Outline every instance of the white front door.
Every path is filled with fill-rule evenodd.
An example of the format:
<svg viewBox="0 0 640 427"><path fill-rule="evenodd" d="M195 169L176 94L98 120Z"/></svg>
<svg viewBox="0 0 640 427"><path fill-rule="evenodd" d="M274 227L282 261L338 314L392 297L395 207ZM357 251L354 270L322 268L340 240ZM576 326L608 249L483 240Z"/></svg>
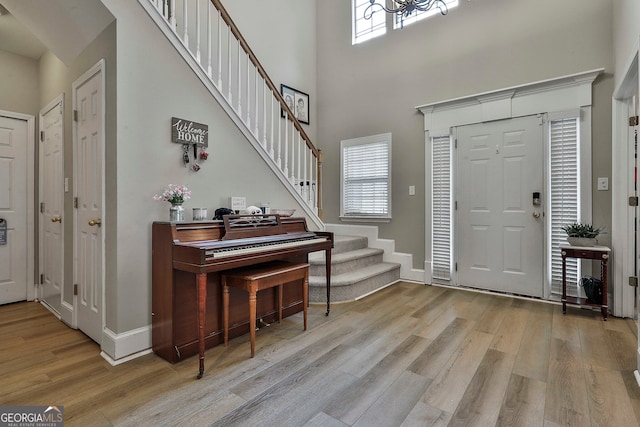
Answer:
<svg viewBox="0 0 640 427"><path fill-rule="evenodd" d="M41 111L40 118L41 135L40 140L40 220L41 228L40 251L40 272L42 280L39 297L42 302L58 315L61 311L63 284L63 255L64 251L63 232L64 225L71 222L72 218L64 216L64 168L63 145L64 136L63 129L63 99L61 95Z"/></svg>
<svg viewBox="0 0 640 427"><path fill-rule="evenodd" d="M456 223L457 283L464 286L538 297L543 297L544 287L544 241L543 206L533 203L533 193L539 193L540 204L544 199L543 126L540 118L533 116L467 126L457 127L457 142Z"/></svg>
<svg viewBox="0 0 640 427"><path fill-rule="evenodd" d="M0 114L0 304L22 301L27 299L27 261L28 257L27 208L27 197L31 196L27 190L27 178L28 146L29 142L27 121L6 116Z"/></svg>
<svg viewBox="0 0 640 427"><path fill-rule="evenodd" d="M75 122L74 145L76 213L75 242L74 249L76 261L75 282L77 286L77 327L98 343L101 343L103 327L103 251L105 227L102 223L103 213L103 157L104 135L104 72L101 61L73 84L73 103L77 118Z"/></svg>

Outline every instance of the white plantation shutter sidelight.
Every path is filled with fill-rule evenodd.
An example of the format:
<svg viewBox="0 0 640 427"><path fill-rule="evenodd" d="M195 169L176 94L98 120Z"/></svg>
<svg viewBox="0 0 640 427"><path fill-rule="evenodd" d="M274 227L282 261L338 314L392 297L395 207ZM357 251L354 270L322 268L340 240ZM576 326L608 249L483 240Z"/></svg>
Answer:
<svg viewBox="0 0 640 427"><path fill-rule="evenodd" d="M452 164L451 137L447 135L432 138L432 264L432 279L436 282L449 282L451 278L452 254L452 190L451 186Z"/></svg>
<svg viewBox="0 0 640 427"><path fill-rule="evenodd" d="M391 218L391 212L391 185L391 134L382 134L369 137L341 141L342 185L341 216L350 217Z"/></svg>
<svg viewBox="0 0 640 427"><path fill-rule="evenodd" d="M566 233L561 229L565 225L579 221L580 215L579 184L579 119L574 117L549 121L550 159L550 190L551 266L551 294L562 295L562 259L559 244L567 244ZM571 296L578 296L578 283L580 275L578 260L568 257L566 261L567 277L567 293Z"/></svg>

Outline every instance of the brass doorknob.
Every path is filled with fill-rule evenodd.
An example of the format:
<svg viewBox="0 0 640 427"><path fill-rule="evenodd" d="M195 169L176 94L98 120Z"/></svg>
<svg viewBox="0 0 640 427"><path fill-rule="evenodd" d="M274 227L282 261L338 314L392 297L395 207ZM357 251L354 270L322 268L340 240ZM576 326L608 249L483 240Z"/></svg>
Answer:
<svg viewBox="0 0 640 427"><path fill-rule="evenodd" d="M61 224L62 220L61 216L54 216L51 218L51 222L60 222Z"/></svg>
<svg viewBox="0 0 640 427"><path fill-rule="evenodd" d="M101 219L97 218L99 219L93 219L88 221L88 225L92 226L96 226L96 224L99 228L101 225Z"/></svg>
<svg viewBox="0 0 640 427"><path fill-rule="evenodd" d="M535 211L534 213L533 211L533 217L537 219L538 218L540 218L540 212Z"/></svg>

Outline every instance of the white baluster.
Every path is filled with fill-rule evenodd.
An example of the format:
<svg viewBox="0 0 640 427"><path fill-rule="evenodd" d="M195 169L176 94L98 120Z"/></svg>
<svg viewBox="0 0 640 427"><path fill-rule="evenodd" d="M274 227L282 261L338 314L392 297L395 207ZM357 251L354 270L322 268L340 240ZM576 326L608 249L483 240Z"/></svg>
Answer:
<svg viewBox="0 0 640 427"><path fill-rule="evenodd" d="M237 100L238 98L237 107L237 113L241 118L242 112L242 86L241 81L242 83L241 72L241 57L243 56L241 53L242 49L239 40L236 39L237 45L237 79Z"/></svg>
<svg viewBox="0 0 640 427"><path fill-rule="evenodd" d="M259 123L258 119L259 113L258 105L259 105L258 91L258 87L259 73L257 68L254 68L254 81L255 99L254 103L255 103L254 115L255 121L254 134L259 141Z"/></svg>
<svg viewBox="0 0 640 427"><path fill-rule="evenodd" d="M287 111L285 114L285 132L284 151L285 149L284 156L284 166L283 170L284 174L288 177L288 139L289 131L288 133L289 121L289 114Z"/></svg>
<svg viewBox="0 0 640 427"><path fill-rule="evenodd" d="M231 48L231 43L232 35L230 27L227 24L227 30L228 50L227 54L228 72L228 102L232 107L232 86L231 88L232 79Z"/></svg>
<svg viewBox="0 0 640 427"><path fill-rule="evenodd" d="M201 30L200 32L201 26L200 1L198 0L197 0L196 1L196 55L196 59L199 64L201 64L200 59L201 61L201 52L200 48L201 36Z"/></svg>
<svg viewBox="0 0 640 427"><path fill-rule="evenodd" d="M250 104L251 106L250 97L251 92L250 87L250 74L251 64L249 55L247 52L247 58L246 62L247 66L246 81L246 89L247 93L246 108L247 112L246 117L246 123L248 128L251 129L250 122L251 121L250 114Z"/></svg>
<svg viewBox="0 0 640 427"><path fill-rule="evenodd" d="M209 0L207 3L207 50L208 48L207 57L207 74L210 80L212 78L212 32L211 11L212 4Z"/></svg>
<svg viewBox="0 0 640 427"><path fill-rule="evenodd" d="M217 77L218 84L217 86L220 91L222 91L222 22L221 13L218 9L217 13L218 35L217 64Z"/></svg>
<svg viewBox="0 0 640 427"><path fill-rule="evenodd" d="M271 159L275 158L274 157L274 117L277 121L279 116L276 112L274 104L275 100L273 96L273 92L272 94L270 90L271 108L271 118L270 123L271 127L270 142L270 147L269 154Z"/></svg>
<svg viewBox="0 0 640 427"><path fill-rule="evenodd" d="M189 43L188 36L188 32L187 11L188 7L187 2L188 4L187 0L184 0L183 3L183 42L187 48Z"/></svg>
<svg viewBox="0 0 640 427"><path fill-rule="evenodd" d="M262 86L263 108L263 140L262 144L266 151L267 147L267 99L266 101L267 93L266 82L263 78L262 81Z"/></svg>
<svg viewBox="0 0 640 427"><path fill-rule="evenodd" d="M316 184L317 183L319 178L318 171L318 158L314 156L311 158L312 175L315 179ZM319 190L318 185L315 185L313 190L314 198L312 201L312 205L314 209L317 213L318 202L320 194L319 195Z"/></svg>
<svg viewBox="0 0 640 427"><path fill-rule="evenodd" d="M167 22L169 22L169 18L171 18L171 14L169 12L169 0L162 0L162 15Z"/></svg>
<svg viewBox="0 0 640 427"><path fill-rule="evenodd" d="M302 169L301 156L302 150L301 139L301 135L300 131L296 130L297 132L298 139L297 144L298 148L297 163L297 181L298 181L302 178L301 167ZM301 185L301 191L303 187Z"/></svg>
<svg viewBox="0 0 640 427"><path fill-rule="evenodd" d="M306 161L309 150L305 143L304 145L305 149L303 156L302 162L303 166L303 182L306 184L308 181L310 183L309 179L307 175L307 163ZM309 198L311 191L310 185L309 186L307 186L308 191L307 192L307 204L309 204Z"/></svg>
<svg viewBox="0 0 640 427"><path fill-rule="evenodd" d="M176 14L175 12L176 8L176 0L172 0L170 3L171 12L170 13L170 19L169 23L171 28L174 32L175 33L177 29Z"/></svg>
<svg viewBox="0 0 640 427"><path fill-rule="evenodd" d="M278 126L278 151L277 164L278 168L282 171L281 165L282 165L281 155L282 151L282 123L283 121L278 112L277 116Z"/></svg>

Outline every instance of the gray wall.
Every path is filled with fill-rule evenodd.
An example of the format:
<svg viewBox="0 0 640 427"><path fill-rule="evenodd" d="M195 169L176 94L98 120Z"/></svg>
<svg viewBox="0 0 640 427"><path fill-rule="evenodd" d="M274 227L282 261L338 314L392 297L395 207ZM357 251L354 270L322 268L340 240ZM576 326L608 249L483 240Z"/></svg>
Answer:
<svg viewBox="0 0 640 427"><path fill-rule="evenodd" d="M615 67L615 81L617 86L624 78L627 68L637 51L640 37L640 3L636 0L614 0L613 33L614 45Z"/></svg>
<svg viewBox="0 0 640 427"><path fill-rule="evenodd" d="M593 178L611 175L611 94L613 85L612 24L612 1L556 0L523 0L463 1L445 17L438 16L388 33L384 36L355 46L351 46L350 1L322 0L317 8L318 118L317 142L325 153L324 188L339 189L340 140L388 132L393 133L393 187L392 222L379 226L381 238L396 239L396 251L414 254L414 268L424 268L424 149L423 115L415 110L415 106L552 78L604 67L607 73L596 80L594 87L593 128ZM611 228L610 192L594 193L594 222ZM339 191L324 191L325 222L339 223ZM416 185L416 196L408 196L409 185Z"/></svg>
<svg viewBox="0 0 640 427"><path fill-rule="evenodd" d="M39 109L39 85L38 78L39 74L38 65L38 61L18 55L0 50L0 110L16 112L32 115L37 117Z"/></svg>

